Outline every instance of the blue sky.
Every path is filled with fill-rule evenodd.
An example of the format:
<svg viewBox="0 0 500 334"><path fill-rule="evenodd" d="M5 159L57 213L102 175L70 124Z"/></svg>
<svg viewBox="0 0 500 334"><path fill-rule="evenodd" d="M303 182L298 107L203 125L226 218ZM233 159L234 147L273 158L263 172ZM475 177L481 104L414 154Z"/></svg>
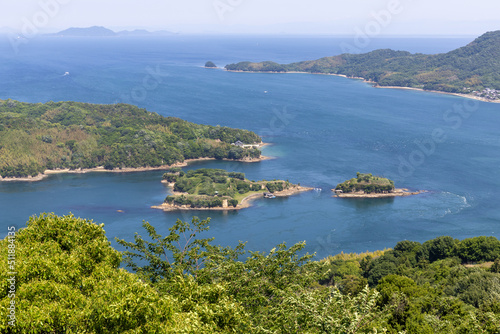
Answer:
<svg viewBox="0 0 500 334"><path fill-rule="evenodd" d="M465 1L461 0L272 0L139 0L12 0L0 2L0 28L5 27L18 31L27 25L34 24L40 31L53 32L70 27L105 26L116 30L142 28L153 30L162 29L185 33L241 33L336 34L351 35L365 31L377 33L377 35L478 35L488 30L500 30L500 0Z"/></svg>

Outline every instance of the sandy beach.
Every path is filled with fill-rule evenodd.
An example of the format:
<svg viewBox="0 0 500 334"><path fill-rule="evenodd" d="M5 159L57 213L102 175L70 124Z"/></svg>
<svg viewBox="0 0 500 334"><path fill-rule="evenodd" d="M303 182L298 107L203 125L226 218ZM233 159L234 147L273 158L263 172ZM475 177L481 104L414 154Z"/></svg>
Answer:
<svg viewBox="0 0 500 334"><path fill-rule="evenodd" d="M94 168L73 170L67 169L45 170L44 173L34 176L18 178L2 178L0 175L0 181L7 182L17 181L20 182L33 182L40 181L46 178L50 175L59 174L81 174L93 172L122 173L141 172L150 171L165 170L176 167L184 167L193 162L202 161L217 160L214 158L198 158L196 159L187 159L183 162L179 162L171 165L165 165L153 167L141 167L135 168L127 167L119 169L108 170L102 166ZM252 163L272 159L273 157L262 156L259 158L245 158L240 160L222 159L226 161L232 161L248 163ZM259 146L260 147L267 145L267 143Z"/></svg>
<svg viewBox="0 0 500 334"><path fill-rule="evenodd" d="M389 89L397 89L412 90L426 92L436 93L441 94L452 95L480 101L485 102L496 103L500 103L500 99L494 100L492 100L468 94L452 93L439 91L431 90L426 90L419 88L410 87L388 86L383 86L375 85L372 87L376 88ZM372 82L366 81L366 82L370 83L374 83Z"/></svg>
<svg viewBox="0 0 500 334"><path fill-rule="evenodd" d="M45 174L40 174L36 176L31 176L19 178L2 178L0 175L0 181L7 182L19 181L22 182L33 182L40 181L48 177L48 175L44 173Z"/></svg>
<svg viewBox="0 0 500 334"><path fill-rule="evenodd" d="M42 174L38 174L37 176L19 177L8 177L2 178L0 175L0 181L7 182L11 181L30 182L40 181L46 178L50 175L59 174L80 174L100 172L105 173L133 173L160 170L165 170L176 167L185 167L191 163L199 161L218 160L214 158L199 158L197 159L187 159L182 162L178 162L171 165L165 165L153 167L127 167L119 169L106 169L102 166L93 168L79 169L48 169ZM243 159L239 160L224 159L222 160L229 161L245 162L247 163L258 162L275 158L271 157L261 156L260 158Z"/></svg>
<svg viewBox="0 0 500 334"><path fill-rule="evenodd" d="M110 170L106 169L102 166L94 168L84 169L77 169L73 170L67 169L45 170L44 173L33 177L11 178L1 178L0 176L0 181L8 182L11 181L18 181L29 182L40 181L46 178L50 175L59 174L83 174L93 172L120 173L140 172L149 171L162 170L171 168L176 167L183 167L187 166L189 162L205 160L209 160L211 159L201 158L199 159L188 159L181 163L177 163L170 165L165 165L154 167L148 167L128 168L116 169Z"/></svg>

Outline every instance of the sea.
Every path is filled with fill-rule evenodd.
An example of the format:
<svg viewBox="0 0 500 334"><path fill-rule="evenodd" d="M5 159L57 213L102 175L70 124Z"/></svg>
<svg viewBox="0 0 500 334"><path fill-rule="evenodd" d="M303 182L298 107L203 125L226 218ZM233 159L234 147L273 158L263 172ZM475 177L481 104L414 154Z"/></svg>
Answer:
<svg viewBox="0 0 500 334"><path fill-rule="evenodd" d="M220 69L207 69L202 66L210 60L220 67L233 62L270 60L283 63L315 59L342 53L346 45L360 45L353 37L322 36L219 36L174 35L139 37L69 37L35 36L22 40L5 37L0 38L0 98L34 103L52 101L77 101L103 104L130 103L165 116L173 116L198 123L248 129L259 134L268 145L262 154L273 158L257 163L214 161L195 162L184 169L219 168L245 173L250 180L281 179L316 189L287 198L254 200L252 207L232 212L210 211L165 212L150 207L161 203L171 191L160 182L163 172L56 174L38 182L0 182L0 237L8 234L7 226L25 227L30 216L50 211L60 215L72 214L103 224L111 244L121 250L114 238L132 241L135 233L146 236L142 223L147 220L164 236L177 219L190 221L194 215L202 219L210 218L210 230L199 237L215 237L214 244L233 247L240 241L247 242L246 250L267 251L284 241L290 246L298 242L306 241L305 252L316 253L316 259L343 252L363 252L393 247L400 240L425 241L445 234L460 239L483 235L499 237L500 224L500 104L488 103L445 94L399 89L378 89L363 81L328 75L300 74L231 73ZM334 197L331 190L337 184L355 176L357 171L392 178L398 188L426 191L420 195L387 199L351 199ZM382 48L422 53L444 53L472 42L473 38L427 38L380 37L363 42L360 53Z"/></svg>

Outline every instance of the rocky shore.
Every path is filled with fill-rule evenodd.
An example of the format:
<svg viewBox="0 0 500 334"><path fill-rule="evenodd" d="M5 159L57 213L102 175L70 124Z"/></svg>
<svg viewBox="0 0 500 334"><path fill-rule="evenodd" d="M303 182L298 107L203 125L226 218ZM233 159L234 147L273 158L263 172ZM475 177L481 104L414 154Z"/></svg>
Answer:
<svg viewBox="0 0 500 334"><path fill-rule="evenodd" d="M335 193L334 197L349 198L376 198L399 197L403 197L421 194L426 191L410 191L405 188L400 189L395 189L394 191L385 193L366 193L362 191L347 193ZM333 188L332 191L336 191Z"/></svg>

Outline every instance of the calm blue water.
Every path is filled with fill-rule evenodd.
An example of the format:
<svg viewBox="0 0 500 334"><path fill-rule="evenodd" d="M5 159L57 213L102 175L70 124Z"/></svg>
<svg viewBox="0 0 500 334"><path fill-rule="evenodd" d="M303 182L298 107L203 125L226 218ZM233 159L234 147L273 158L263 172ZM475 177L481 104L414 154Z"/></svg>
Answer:
<svg viewBox="0 0 500 334"><path fill-rule="evenodd" d="M250 129L260 134L269 145L263 153L276 158L259 163L209 162L192 164L189 168L210 167L241 171L251 179L287 179L295 183L322 188L322 192L309 192L285 199L255 201L252 208L230 213L212 212L166 213L148 208L161 202L170 191L159 182L163 172L68 175L56 175L37 183L0 183L0 234L6 234L8 225L24 226L28 216L42 212L71 213L104 224L109 238L119 237L131 240L135 232L144 233L140 226L143 220L149 221L164 235L176 219L190 220L191 215L212 218L210 234L221 245L235 245L238 240L248 241L248 249L266 251L284 241L290 244L306 239L308 252L317 252L319 257L344 252L384 249L403 239L422 241L442 235L462 238L480 235L498 235L500 220L498 206L500 195L500 104L489 104L441 94L374 88L360 81L322 75L229 73L201 68L205 61L212 60L219 66L242 60L289 62L339 54L341 42L351 42L348 38L236 37L173 36L166 38L108 38L100 39L72 38L36 38L21 46L16 54L6 39L0 42L0 97L30 102L72 100L96 103L129 102L164 115L180 117L194 122ZM361 200L332 198L330 189L340 182L355 175L358 170L394 178L398 187L429 190L424 194L407 198ZM445 52L468 43L471 39L406 39L387 38L373 40L365 51L383 47L426 53Z"/></svg>

